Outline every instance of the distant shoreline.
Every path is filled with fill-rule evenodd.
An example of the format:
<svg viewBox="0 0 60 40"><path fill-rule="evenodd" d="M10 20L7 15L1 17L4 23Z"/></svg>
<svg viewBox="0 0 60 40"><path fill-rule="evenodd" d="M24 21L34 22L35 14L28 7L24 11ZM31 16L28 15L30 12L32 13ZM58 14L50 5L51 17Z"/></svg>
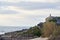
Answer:
<svg viewBox="0 0 60 40"><path fill-rule="evenodd" d="M0 35L5 34L5 32L0 32Z"/></svg>
<svg viewBox="0 0 60 40"><path fill-rule="evenodd" d="M30 28L25 26L23 27L24 26L19 27L15 27L7 26L0 26L0 35L3 34L11 32L18 31L25 29L26 29Z"/></svg>

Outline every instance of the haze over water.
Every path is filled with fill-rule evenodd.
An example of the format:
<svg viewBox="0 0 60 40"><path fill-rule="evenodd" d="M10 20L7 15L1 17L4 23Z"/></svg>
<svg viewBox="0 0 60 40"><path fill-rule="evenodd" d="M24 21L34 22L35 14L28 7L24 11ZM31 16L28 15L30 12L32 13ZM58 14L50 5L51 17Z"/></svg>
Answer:
<svg viewBox="0 0 60 40"><path fill-rule="evenodd" d="M10 26L0 26L0 34L3 34L9 32L18 31L24 29L28 29L30 27L23 26L19 27L19 26L14 27Z"/></svg>

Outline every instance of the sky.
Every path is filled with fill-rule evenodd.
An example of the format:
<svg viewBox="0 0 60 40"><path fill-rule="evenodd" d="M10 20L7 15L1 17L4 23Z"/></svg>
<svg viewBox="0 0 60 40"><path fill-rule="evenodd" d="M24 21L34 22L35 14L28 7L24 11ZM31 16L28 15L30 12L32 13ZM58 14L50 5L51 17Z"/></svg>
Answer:
<svg viewBox="0 0 60 40"><path fill-rule="evenodd" d="M33 26L41 22L44 22L46 17L50 15L51 14L54 16L60 16L60 0L0 0L0 26Z"/></svg>

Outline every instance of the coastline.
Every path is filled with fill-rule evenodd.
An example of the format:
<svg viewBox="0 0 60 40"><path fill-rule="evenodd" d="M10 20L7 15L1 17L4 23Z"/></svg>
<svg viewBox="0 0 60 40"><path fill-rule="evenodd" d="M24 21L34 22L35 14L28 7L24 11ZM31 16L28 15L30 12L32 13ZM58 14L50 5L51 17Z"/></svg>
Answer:
<svg viewBox="0 0 60 40"><path fill-rule="evenodd" d="M5 34L5 32L0 32L0 35Z"/></svg>

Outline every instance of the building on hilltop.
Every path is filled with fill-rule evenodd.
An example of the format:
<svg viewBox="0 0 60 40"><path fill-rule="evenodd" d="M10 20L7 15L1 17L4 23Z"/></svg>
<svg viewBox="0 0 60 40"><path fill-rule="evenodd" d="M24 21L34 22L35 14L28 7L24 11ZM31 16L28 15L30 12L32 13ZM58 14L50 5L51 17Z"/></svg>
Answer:
<svg viewBox="0 0 60 40"><path fill-rule="evenodd" d="M51 16L51 13L50 16L46 18L46 22L57 22L55 23L60 24L60 17L57 17Z"/></svg>

